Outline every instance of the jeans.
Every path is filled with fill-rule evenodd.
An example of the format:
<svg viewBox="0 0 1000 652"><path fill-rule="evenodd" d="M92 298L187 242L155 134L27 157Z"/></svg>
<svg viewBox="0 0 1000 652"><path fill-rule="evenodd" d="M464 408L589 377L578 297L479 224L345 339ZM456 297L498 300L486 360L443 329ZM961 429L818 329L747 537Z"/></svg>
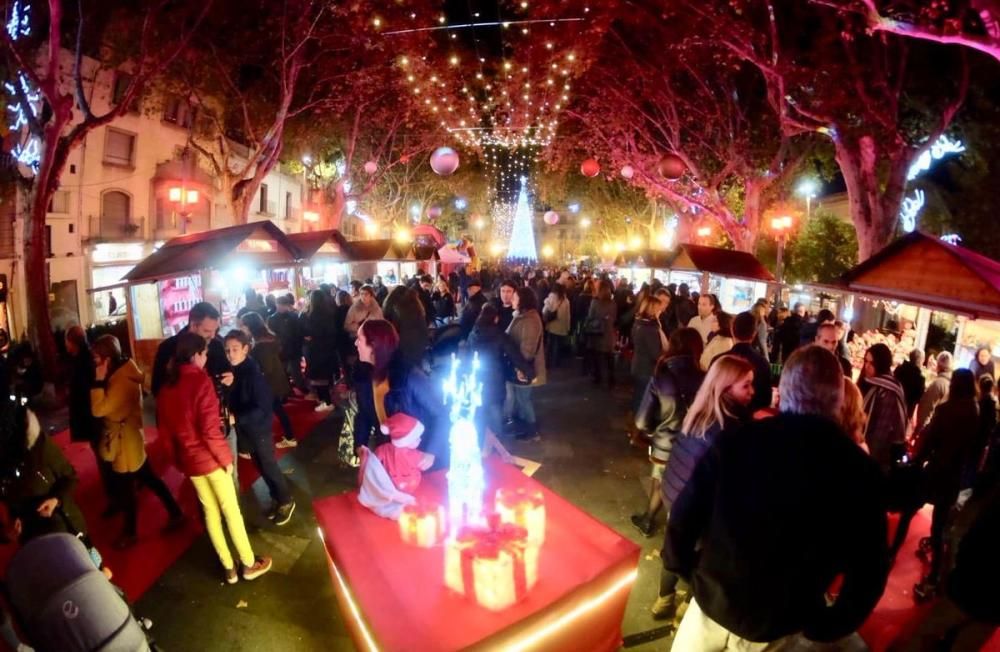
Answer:
<svg viewBox="0 0 1000 652"><path fill-rule="evenodd" d="M236 492L231 477L222 469L217 469L207 475L190 477L205 516L206 527L212 544L220 561L225 569L234 569L234 562L222 526L222 517L225 516L226 526L243 566L249 567L255 563L255 557L247 535Z"/></svg>
<svg viewBox="0 0 1000 652"><path fill-rule="evenodd" d="M125 517L124 534L128 536L135 536L137 529L137 491L136 482L148 488L158 497L169 514L173 518L181 518L182 510L163 481L153 472L148 458L137 471L130 473L116 473L115 480L119 487L117 494Z"/></svg>
<svg viewBox="0 0 1000 652"><path fill-rule="evenodd" d="M532 386L528 385L520 385L513 383L507 383L507 398L504 408L504 413L507 418L511 418L515 417L520 419L531 426L535 425L536 419L531 397Z"/></svg>
<svg viewBox="0 0 1000 652"><path fill-rule="evenodd" d="M292 501L287 482L277 463L272 435L270 430L258 429L241 429L240 433L254 462L266 484L273 500L279 505L286 505Z"/></svg>
<svg viewBox="0 0 1000 652"><path fill-rule="evenodd" d="M116 477L117 474L113 471L111 463L104 460L99 451L99 441L95 440L90 445L95 457L97 466L101 480L102 487L108 502L108 508L113 511L120 509L122 500L118 492Z"/></svg>
<svg viewBox="0 0 1000 652"><path fill-rule="evenodd" d="M595 384L601 383L602 367L606 370L608 386L614 385L614 354L611 352L603 352L588 348L585 355L584 368L590 370Z"/></svg>
<svg viewBox="0 0 1000 652"><path fill-rule="evenodd" d="M294 440L295 438L290 420L283 406L283 400L275 396L272 408L274 414L278 419L283 431L285 439Z"/></svg>
<svg viewBox="0 0 1000 652"><path fill-rule="evenodd" d="M548 360L547 363L550 368L554 368L559 366L562 357L568 345L568 336L554 334L548 331L546 334L546 351Z"/></svg>

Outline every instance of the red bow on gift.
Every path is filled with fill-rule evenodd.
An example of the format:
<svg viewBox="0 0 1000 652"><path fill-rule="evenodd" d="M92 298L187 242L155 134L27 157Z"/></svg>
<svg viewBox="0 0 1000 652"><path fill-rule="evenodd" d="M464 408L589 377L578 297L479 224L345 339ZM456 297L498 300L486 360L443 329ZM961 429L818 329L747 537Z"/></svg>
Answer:
<svg viewBox="0 0 1000 652"><path fill-rule="evenodd" d="M525 563L525 550L527 542L527 530L519 525L500 523L494 514L488 519L492 527L468 526L461 529L455 539L461 544L461 559L463 588L466 594L474 594L475 588L473 569L473 561L478 558L487 559L497 559L502 552L509 553L514 563L514 590L516 599L521 599L527 592L527 577Z"/></svg>

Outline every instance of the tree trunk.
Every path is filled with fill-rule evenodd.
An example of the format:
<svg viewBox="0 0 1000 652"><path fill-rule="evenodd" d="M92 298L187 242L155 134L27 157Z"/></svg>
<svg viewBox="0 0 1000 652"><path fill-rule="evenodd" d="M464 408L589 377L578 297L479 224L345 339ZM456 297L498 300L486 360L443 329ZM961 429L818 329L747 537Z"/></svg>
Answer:
<svg viewBox="0 0 1000 652"><path fill-rule="evenodd" d="M891 243L895 236L899 210L905 185L907 159L903 148L888 157L889 169L887 182L883 184L879 174L879 155L873 138L866 135L855 141L839 139L835 142L836 160L841 171L847 188L851 217L858 235L859 251L859 262L865 260Z"/></svg>
<svg viewBox="0 0 1000 652"><path fill-rule="evenodd" d="M338 180L332 185L330 196L331 201L327 215L327 229L340 229L343 221L343 216L346 209L347 197L344 188L344 184L343 180Z"/></svg>
<svg viewBox="0 0 1000 652"><path fill-rule="evenodd" d="M47 260L46 214L49 201L54 193L54 188L48 188L36 183L29 195L30 208L25 214L24 229L24 267L28 322L28 336L37 355L43 375L47 380L58 377L58 358L57 349L52 330L50 314L50 287Z"/></svg>

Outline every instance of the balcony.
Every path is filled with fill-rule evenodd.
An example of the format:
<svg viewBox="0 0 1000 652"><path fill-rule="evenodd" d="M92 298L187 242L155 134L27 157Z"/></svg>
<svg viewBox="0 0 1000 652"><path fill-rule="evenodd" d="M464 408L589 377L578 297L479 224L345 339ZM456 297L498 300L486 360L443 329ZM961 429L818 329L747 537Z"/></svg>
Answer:
<svg viewBox="0 0 1000 652"><path fill-rule="evenodd" d="M145 217L134 217L125 219L91 215L89 219L89 228L87 240L91 242L126 241L143 241L145 237Z"/></svg>

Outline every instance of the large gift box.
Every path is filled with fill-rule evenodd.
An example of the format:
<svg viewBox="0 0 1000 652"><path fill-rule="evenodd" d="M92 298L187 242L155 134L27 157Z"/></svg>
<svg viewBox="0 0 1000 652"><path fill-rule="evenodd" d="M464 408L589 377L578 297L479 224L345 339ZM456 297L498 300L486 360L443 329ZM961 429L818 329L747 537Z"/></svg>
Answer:
<svg viewBox="0 0 1000 652"><path fill-rule="evenodd" d="M503 610L521 600L537 581L538 571L539 547L528 541L528 533L524 528L511 524L497 523L491 527L464 527L445 544L445 584L454 591L474 598L478 605L494 611Z"/></svg>
<svg viewBox="0 0 1000 652"><path fill-rule="evenodd" d="M536 545L542 545L545 539L546 517L544 495L540 490L521 487L512 488L508 487L502 487L497 490L495 496L495 510L502 522L514 524L526 529L528 533L528 541Z"/></svg>
<svg viewBox="0 0 1000 652"><path fill-rule="evenodd" d="M446 530L444 508L439 504L420 503L418 504L404 506L398 521L401 539L406 543L420 547L429 548L440 543Z"/></svg>

